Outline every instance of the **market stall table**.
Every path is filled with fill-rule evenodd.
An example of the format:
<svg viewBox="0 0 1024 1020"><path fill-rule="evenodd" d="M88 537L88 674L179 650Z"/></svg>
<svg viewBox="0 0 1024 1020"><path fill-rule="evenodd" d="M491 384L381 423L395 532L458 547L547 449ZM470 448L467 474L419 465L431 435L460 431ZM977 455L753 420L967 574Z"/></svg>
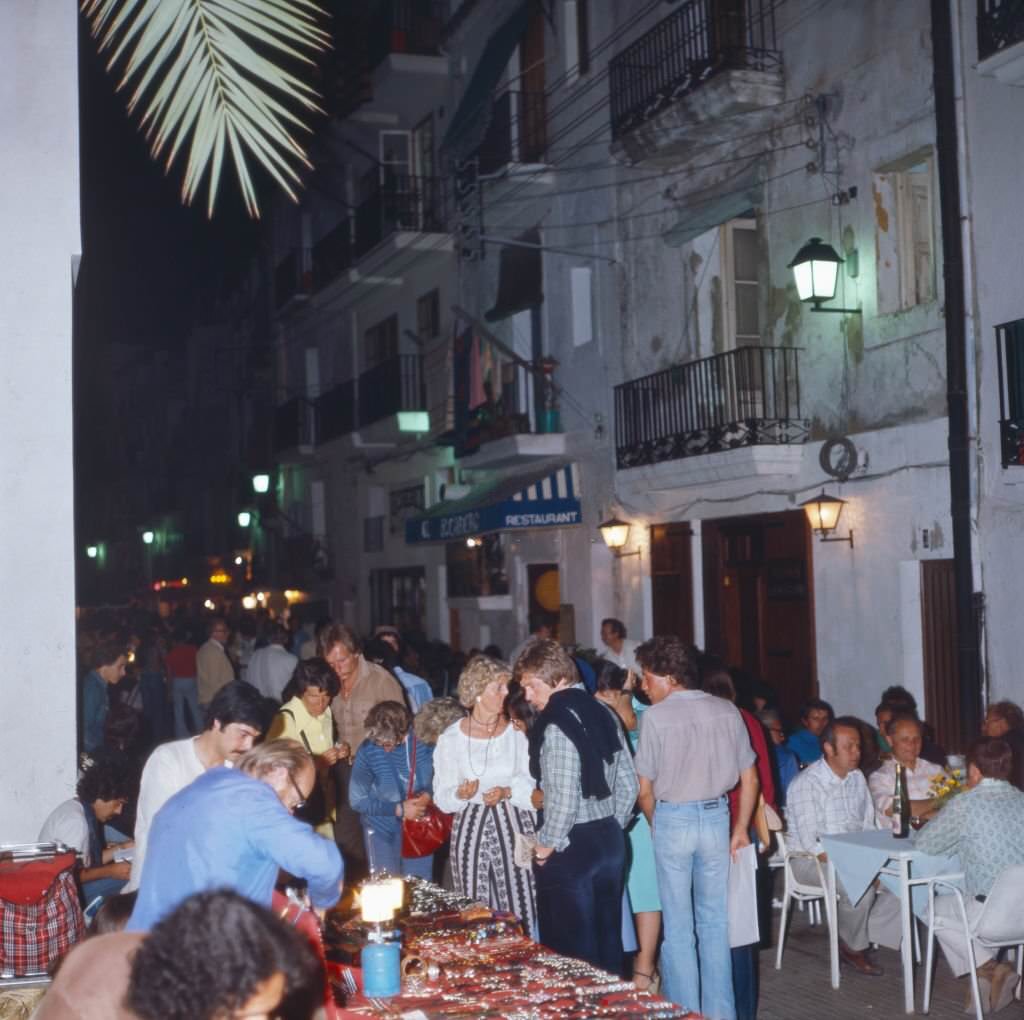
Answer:
<svg viewBox="0 0 1024 1020"><path fill-rule="evenodd" d="M517 919L459 899L432 884L409 879L411 908L398 922L403 937L404 975L401 994L387 999L364 998L360 993L349 995L335 1015L342 1018L405 1017L414 1020L449 1020L453 1018L503 1018L507 1020L590 1020L601 1017L635 1020L662 1018L699 1020L698 1015L638 989L635 985L583 962L557 955L523 935ZM360 971L337 961L339 944L352 939L361 923L331 918L324 932L330 964L343 988L346 969L359 986Z"/></svg>
<svg viewBox="0 0 1024 1020"><path fill-rule="evenodd" d="M960 867L958 859L932 856L915 849L913 835L906 839L896 839L890 830L869 830L861 832L821 836L821 842L828 857L829 881L834 886L837 874L849 899L856 904L877 878L900 899L902 935L900 947L903 977L905 1011L912 1014L915 1009L914 997L912 912L923 916L926 909L926 890L922 888L932 877L959 878ZM839 934L833 925L829 936L835 944Z"/></svg>

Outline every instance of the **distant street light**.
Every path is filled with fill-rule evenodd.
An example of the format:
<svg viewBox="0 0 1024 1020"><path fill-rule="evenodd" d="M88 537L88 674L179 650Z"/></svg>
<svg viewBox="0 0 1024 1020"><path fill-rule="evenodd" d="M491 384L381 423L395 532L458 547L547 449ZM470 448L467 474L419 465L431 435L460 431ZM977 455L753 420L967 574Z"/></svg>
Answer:
<svg viewBox="0 0 1024 1020"><path fill-rule="evenodd" d="M95 545L91 545L86 548L86 553L89 559L93 559L97 558L98 554L98 547Z"/></svg>
<svg viewBox="0 0 1024 1020"><path fill-rule="evenodd" d="M151 530L147 530L142 533L142 540L144 544L149 545L153 544L155 537L155 533Z"/></svg>
<svg viewBox="0 0 1024 1020"><path fill-rule="evenodd" d="M238 513L237 518L238 525L243 528L249 527L252 522L252 514L248 511L242 511Z"/></svg>
<svg viewBox="0 0 1024 1020"><path fill-rule="evenodd" d="M270 483L270 475L266 473L260 473L252 476L252 486L255 493L264 494L269 491Z"/></svg>

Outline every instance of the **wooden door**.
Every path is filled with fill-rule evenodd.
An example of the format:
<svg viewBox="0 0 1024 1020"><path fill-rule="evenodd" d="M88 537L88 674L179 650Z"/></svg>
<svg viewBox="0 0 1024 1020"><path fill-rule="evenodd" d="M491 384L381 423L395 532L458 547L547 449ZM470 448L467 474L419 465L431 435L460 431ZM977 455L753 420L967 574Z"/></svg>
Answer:
<svg viewBox="0 0 1024 1020"><path fill-rule="evenodd" d="M948 749L959 748L962 743L959 719L959 676L957 650L958 634L955 604L954 562L951 558L921 561L921 602L925 699L924 716L934 728L937 743Z"/></svg>
<svg viewBox="0 0 1024 1020"><path fill-rule="evenodd" d="M675 522L652 526L650 535L653 624L653 635L675 635L689 644L693 642L693 623L692 530L686 522Z"/></svg>

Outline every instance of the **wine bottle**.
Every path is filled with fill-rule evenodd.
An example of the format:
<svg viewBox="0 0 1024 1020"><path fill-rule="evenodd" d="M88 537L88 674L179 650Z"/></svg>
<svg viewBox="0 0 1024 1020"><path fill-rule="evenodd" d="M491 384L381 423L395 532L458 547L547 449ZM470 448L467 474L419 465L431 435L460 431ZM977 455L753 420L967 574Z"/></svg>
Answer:
<svg viewBox="0 0 1024 1020"><path fill-rule="evenodd" d="M892 827L894 837L899 839L908 838L910 831L910 802L904 767L898 761L895 766L895 781L892 812Z"/></svg>

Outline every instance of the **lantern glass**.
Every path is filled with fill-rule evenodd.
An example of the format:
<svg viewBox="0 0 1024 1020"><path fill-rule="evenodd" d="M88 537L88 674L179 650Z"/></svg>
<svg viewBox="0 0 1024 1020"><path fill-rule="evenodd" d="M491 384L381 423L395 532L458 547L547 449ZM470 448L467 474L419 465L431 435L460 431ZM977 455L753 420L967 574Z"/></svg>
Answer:
<svg viewBox="0 0 1024 1020"><path fill-rule="evenodd" d="M812 301L816 303L833 300L835 294L838 275L838 267L843 261L832 246L823 242L821 238L813 237L798 252L789 265L793 272L795 284L800 301Z"/></svg>
<svg viewBox="0 0 1024 1020"><path fill-rule="evenodd" d="M252 521L252 514L248 511L240 511L237 516L237 521L239 526L244 528L249 527Z"/></svg>
<svg viewBox="0 0 1024 1020"><path fill-rule="evenodd" d="M835 530L844 505L846 501L822 494L801 504L805 510L812 529L822 534L826 534Z"/></svg>
<svg viewBox="0 0 1024 1020"><path fill-rule="evenodd" d="M94 559L98 557L98 547L94 545L91 545L86 548L86 553L88 558Z"/></svg>
<svg viewBox="0 0 1024 1020"><path fill-rule="evenodd" d="M269 490L270 482L270 478L269 474L263 473L253 475L252 480L253 491L259 494L266 494Z"/></svg>
<svg viewBox="0 0 1024 1020"><path fill-rule="evenodd" d="M142 540L144 544L149 545L153 544L155 537L154 531L147 530L142 533Z"/></svg>
<svg viewBox="0 0 1024 1020"><path fill-rule="evenodd" d="M623 548L628 541L630 526L627 522L612 518L598 526L607 547L614 550Z"/></svg>

